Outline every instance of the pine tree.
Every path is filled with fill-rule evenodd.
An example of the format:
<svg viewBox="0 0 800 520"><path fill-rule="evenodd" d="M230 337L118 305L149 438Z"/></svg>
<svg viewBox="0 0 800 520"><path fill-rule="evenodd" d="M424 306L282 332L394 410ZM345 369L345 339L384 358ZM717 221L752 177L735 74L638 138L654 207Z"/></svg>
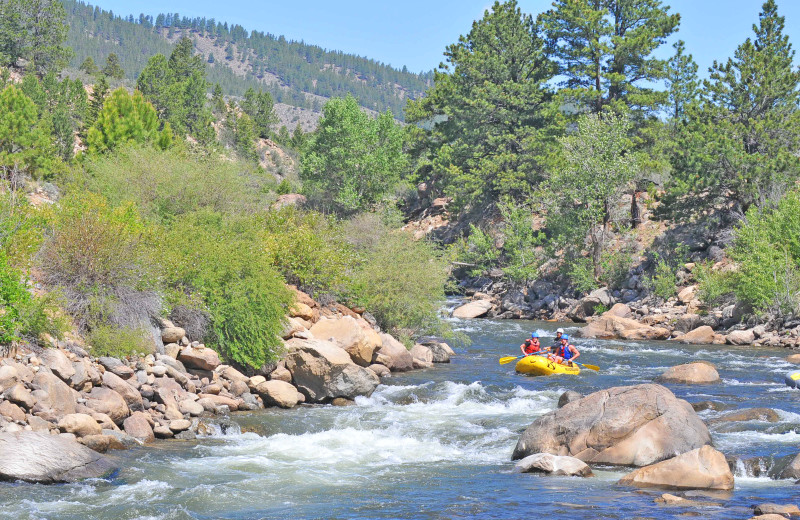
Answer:
<svg viewBox="0 0 800 520"><path fill-rule="evenodd" d="M214 87L212 95L212 106L214 111L218 113L224 113L226 109L226 104L224 100L223 91L218 82Z"/></svg>
<svg viewBox="0 0 800 520"><path fill-rule="evenodd" d="M91 56L88 56L82 63L79 68L79 70L83 71L87 74L91 76L96 75L100 70Z"/></svg>
<svg viewBox="0 0 800 520"><path fill-rule="evenodd" d="M36 104L18 88L12 85L5 88L0 94L0 177L7 179L15 172L25 172L35 177L39 177L51 172L56 163L46 127L39 117Z"/></svg>
<svg viewBox="0 0 800 520"><path fill-rule="evenodd" d="M110 53L107 57L105 65L102 70L102 73L106 76L113 79L119 80L124 79L125 73L120 64L119 58L116 53Z"/></svg>
<svg viewBox="0 0 800 520"><path fill-rule="evenodd" d="M698 67L691 54L685 54L685 43L681 39L673 45L675 53L669 63L667 82L669 96L670 116L676 120L680 119L684 116L687 104L695 100L699 93L700 82L697 76Z"/></svg>
<svg viewBox="0 0 800 520"><path fill-rule="evenodd" d="M131 96L125 89L121 88L114 91L106 101L95 122L89 130L87 137L87 145L89 153L104 153L130 142L142 143L149 142L164 144L170 142L171 138L164 138L159 131L159 124L156 112L152 105L145 100L141 93L135 92ZM171 133L168 127L165 132Z"/></svg>
<svg viewBox="0 0 800 520"><path fill-rule="evenodd" d="M105 77L101 75L97 80L94 86L92 95L87 112L86 125L89 127L93 125L102 110L109 91L109 85Z"/></svg>
<svg viewBox="0 0 800 520"><path fill-rule="evenodd" d="M66 13L60 1L56 0L3 0L0 4L0 65L14 65L21 58L30 60L38 73L43 75L50 71L60 71L67 63L72 55L72 51L63 45L67 37L68 27L66 23Z"/></svg>

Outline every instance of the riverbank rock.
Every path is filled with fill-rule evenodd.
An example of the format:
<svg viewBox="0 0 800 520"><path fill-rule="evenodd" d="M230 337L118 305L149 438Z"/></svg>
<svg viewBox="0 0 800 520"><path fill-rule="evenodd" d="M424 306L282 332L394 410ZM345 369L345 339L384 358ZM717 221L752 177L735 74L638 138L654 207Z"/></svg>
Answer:
<svg viewBox="0 0 800 520"><path fill-rule="evenodd" d="M418 342L429 349L432 354L432 363L450 363L452 357L456 354L448 344L441 340L428 337L430 338L421 338Z"/></svg>
<svg viewBox="0 0 800 520"><path fill-rule="evenodd" d="M491 300L476 300L463 305L457 308L452 312L452 316L456 318L469 319L481 317L486 315L493 307Z"/></svg>
<svg viewBox="0 0 800 520"><path fill-rule="evenodd" d="M126 434L144 443L149 443L155 440L153 429L153 421L146 413L140 412L134 412L131 416L126 418L123 423L123 427Z"/></svg>
<svg viewBox="0 0 800 520"><path fill-rule="evenodd" d="M47 366L50 370L62 380L68 382L75 373L75 369L66 355L62 350L55 348L49 348L43 350L39 357L43 365Z"/></svg>
<svg viewBox="0 0 800 520"><path fill-rule="evenodd" d="M270 380L259 384L256 389L258 393L261 397L265 405L270 406L277 406L283 408L291 408L298 404L298 391L296 387L286 382L278 380Z"/></svg>
<svg viewBox="0 0 800 520"><path fill-rule="evenodd" d="M583 395L575 391L569 390L562 394L559 398L557 406L561 408L569 403L583 398Z"/></svg>
<svg viewBox="0 0 800 520"><path fill-rule="evenodd" d="M787 362L795 364L800 364L800 353L796 354L794 354L790 355L785 358ZM2 383L0 380L0 385L2 385Z"/></svg>
<svg viewBox="0 0 800 520"><path fill-rule="evenodd" d="M713 364L706 362L693 362L672 367L667 370L655 380L661 382L688 384L707 384L718 383L720 380L719 374Z"/></svg>
<svg viewBox="0 0 800 520"><path fill-rule="evenodd" d="M433 364L433 352L426 346L419 344L415 344L410 351L413 361L413 367L419 369L430 368Z"/></svg>
<svg viewBox="0 0 800 520"><path fill-rule="evenodd" d="M585 462L619 465L646 466L692 450L710 443L711 439L707 428L688 402L675 397L669 389L657 384L643 384L634 386L615 387L593 393L538 418L524 431L515 448L511 459L516 460L538 452L573 456Z"/></svg>
<svg viewBox="0 0 800 520"><path fill-rule="evenodd" d="M170 326L165 328L161 331L162 341L165 345L172 343L179 343L186 334L183 328L172 326Z"/></svg>
<svg viewBox="0 0 800 520"><path fill-rule="evenodd" d="M723 454L710 446L703 446L664 461L637 469L621 479L619 484L643 487L664 487L676 489L699 489L732 490L734 485L734 477Z"/></svg>
<svg viewBox="0 0 800 520"><path fill-rule="evenodd" d="M754 507L754 515L780 515L785 518L788 517L800 517L800 509L797 505L791 504L786 504L764 503L765 504L760 504Z"/></svg>
<svg viewBox="0 0 800 520"><path fill-rule="evenodd" d="M567 456L560 456L544 453L538 453L526 457L515 464L515 471L523 473L535 472L558 476L572 476L589 477L593 476L591 468L584 462L576 458Z"/></svg>
<svg viewBox="0 0 800 520"><path fill-rule="evenodd" d="M778 459L768 472L771 479L800 479L800 454L796 455L789 455Z"/></svg>
<svg viewBox="0 0 800 520"><path fill-rule="evenodd" d="M674 507L690 507L694 508L703 507L722 507L721 503L698 501L688 499L668 493L665 493L658 497L653 501L656 503Z"/></svg>
<svg viewBox="0 0 800 520"><path fill-rule="evenodd" d="M61 418L58 423L58 427L62 432L74 434L77 438L91 435L98 435L102 434L102 427L94 418L86 414L77 413L75 414L69 414Z"/></svg>
<svg viewBox="0 0 800 520"><path fill-rule="evenodd" d="M116 392L110 389L102 387L94 387L86 397L86 406L94 411L108 415L115 424L122 425L124 419L130 415L129 409L123 398Z"/></svg>
<svg viewBox="0 0 800 520"><path fill-rule="evenodd" d="M189 346L181 349L177 359L187 368L194 369L212 371L216 369L221 363L217 352L212 349L201 346L195 347Z"/></svg>
<svg viewBox="0 0 800 520"><path fill-rule="evenodd" d="M371 364L374 352L381 346L381 337L372 330L368 330L360 326L357 320L350 316L344 316L340 318L322 318L310 328L310 332L316 338L329 341L345 350L356 364L366 367Z"/></svg>
<svg viewBox="0 0 800 520"><path fill-rule="evenodd" d="M310 401L320 402L338 397L354 398L360 395L370 396L380 382L378 376L370 370L353 363L348 353L331 342L320 340L306 340L294 338L286 342L288 353L285 360L287 369L292 373L294 384Z"/></svg>
<svg viewBox="0 0 800 520"><path fill-rule="evenodd" d="M727 343L733 345L750 345L756 340L755 335L752 329L747 330L739 330L730 332L727 337Z"/></svg>
<svg viewBox="0 0 800 520"><path fill-rule="evenodd" d="M73 390L65 383L52 373L46 372L40 370L33 378L32 385L35 390L33 394L38 405L51 410L56 414L60 416L76 412Z"/></svg>
<svg viewBox="0 0 800 520"><path fill-rule="evenodd" d="M399 341L390 335L384 333L380 334L382 342L381 347L376 350L376 354L386 355L388 358L386 366L393 372L401 372L408 371L413 369L413 359L408 349Z"/></svg>
<svg viewBox="0 0 800 520"><path fill-rule="evenodd" d="M660 327L654 327L643 324L635 320L606 313L577 332L581 337L589 339L614 339L618 338L630 340L664 340L670 337L670 333L668 329Z"/></svg>
<svg viewBox="0 0 800 520"><path fill-rule="evenodd" d="M111 460L67 437L40 432L21 431L10 433L0 433L0 480L20 480L39 483L53 483L72 482L89 478L100 478L108 475L118 468Z"/></svg>
<svg viewBox="0 0 800 520"><path fill-rule="evenodd" d="M685 344L702 345L709 345L714 343L715 337L714 330L709 326L703 325L683 335L676 337L675 340Z"/></svg>

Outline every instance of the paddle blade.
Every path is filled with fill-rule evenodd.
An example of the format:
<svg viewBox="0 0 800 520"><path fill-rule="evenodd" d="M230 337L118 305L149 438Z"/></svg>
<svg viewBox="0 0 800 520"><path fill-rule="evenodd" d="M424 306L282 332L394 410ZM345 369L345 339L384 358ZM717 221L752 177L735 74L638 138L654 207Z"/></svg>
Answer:
<svg viewBox="0 0 800 520"><path fill-rule="evenodd" d="M601 369L598 366L589 364L581 364L581 366L594 371L598 371Z"/></svg>
<svg viewBox="0 0 800 520"><path fill-rule="evenodd" d="M506 364L516 360L520 357L519 356L517 357L504 357L499 359L499 364Z"/></svg>

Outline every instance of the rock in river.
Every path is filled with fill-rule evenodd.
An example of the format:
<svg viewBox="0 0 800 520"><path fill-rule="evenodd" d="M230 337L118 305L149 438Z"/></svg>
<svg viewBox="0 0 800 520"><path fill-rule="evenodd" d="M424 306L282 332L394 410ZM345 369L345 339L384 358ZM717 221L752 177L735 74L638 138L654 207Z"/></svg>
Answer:
<svg viewBox="0 0 800 520"><path fill-rule="evenodd" d="M88 478L97 478L106 476L116 470L116 466L111 460L67 437L40 432L21 431L10 433L0 433L0 480L20 480L41 483L50 483L71 482Z"/></svg>
<svg viewBox="0 0 800 520"><path fill-rule="evenodd" d="M524 458L515 465L515 471L524 473L537 472L558 476L575 476L588 477L593 476L592 470L585 462L573 457L563 456L559 456L543 453L538 453Z"/></svg>
<svg viewBox="0 0 800 520"><path fill-rule="evenodd" d="M516 460L538 452L573 456L586 462L620 465L645 466L709 444L711 440L708 429L688 402L677 398L665 387L655 384L644 384L635 386L615 387L593 393L537 418L523 433L516 446L512 458Z"/></svg>
<svg viewBox="0 0 800 520"><path fill-rule="evenodd" d="M461 306L455 309L452 314L453 317L465 319L476 318L486 315L493 306L490 300L476 300Z"/></svg>
<svg viewBox="0 0 800 520"><path fill-rule="evenodd" d="M650 466L640 468L622 478L619 483L625 485L631 485L643 487L665 487L677 489L701 489L732 490L734 485L734 477L723 454L710 446L702 447Z"/></svg>
<svg viewBox="0 0 800 520"><path fill-rule="evenodd" d="M675 366L670 368L657 378L657 381L662 382L690 384L705 384L718 383L720 380L719 374L713 364L706 362L693 362Z"/></svg>

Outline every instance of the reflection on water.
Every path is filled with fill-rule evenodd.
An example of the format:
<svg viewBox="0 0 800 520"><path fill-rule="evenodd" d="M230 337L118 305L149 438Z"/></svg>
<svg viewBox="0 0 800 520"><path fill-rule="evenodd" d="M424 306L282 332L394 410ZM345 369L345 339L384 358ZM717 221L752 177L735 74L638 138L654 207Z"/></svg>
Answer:
<svg viewBox="0 0 800 520"><path fill-rule="evenodd" d="M800 392L783 387L782 376L791 369L782 350L695 347L662 342L577 341L585 361L602 367L600 374L586 370L576 377L529 378L515 374L512 365L498 365L498 357L517 354L521 342L532 330L549 337L557 324L475 320L453 323L471 336L473 345L460 349L452 364L388 378L370 398L359 398L352 407L305 406L294 410L268 410L232 416L233 427L221 428L216 436L192 442L174 442L118 453L124 468L115 480L56 486L0 484L0 518L29 519L150 519L417 518L424 519L483 518L513 519L534 514L554 518L595 517L602 518L672 518L684 511L652 502L660 492L635 490L615 485L625 470L610 468L597 470L595 478L583 480L513 473L510 457L520 433L534 418L555 408L559 395L568 388L584 394L611 386L649 382L667 367L695 358L714 362L724 382L705 386L669 385L678 396L693 402L709 400L721 403L721 408L768 407L778 411L780 421L721 424L711 427L715 446L726 454L740 458L780 456L797 452L800 439ZM711 504L697 511L704 518L749 518L752 504L767 501L786 503L800 500L798 485L747 476L740 462L734 493L696 498ZM708 421L726 411L704 410L700 415Z"/></svg>

